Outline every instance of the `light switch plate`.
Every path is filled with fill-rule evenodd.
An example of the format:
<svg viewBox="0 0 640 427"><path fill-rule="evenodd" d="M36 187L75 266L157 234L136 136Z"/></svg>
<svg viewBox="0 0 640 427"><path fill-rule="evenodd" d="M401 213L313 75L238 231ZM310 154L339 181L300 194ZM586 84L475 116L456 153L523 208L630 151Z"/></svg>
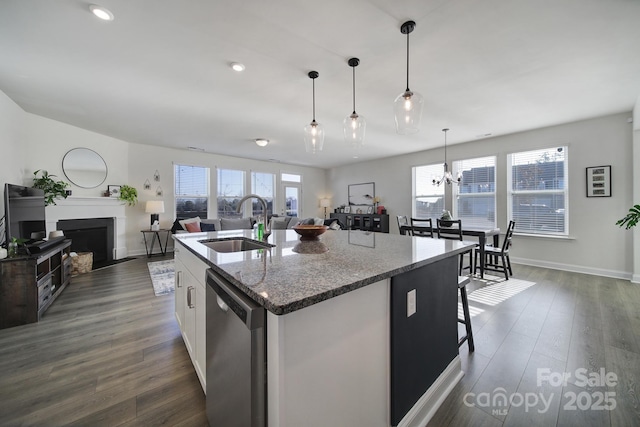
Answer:
<svg viewBox="0 0 640 427"><path fill-rule="evenodd" d="M407 317L409 317L416 313L416 290L414 289L407 293Z"/></svg>

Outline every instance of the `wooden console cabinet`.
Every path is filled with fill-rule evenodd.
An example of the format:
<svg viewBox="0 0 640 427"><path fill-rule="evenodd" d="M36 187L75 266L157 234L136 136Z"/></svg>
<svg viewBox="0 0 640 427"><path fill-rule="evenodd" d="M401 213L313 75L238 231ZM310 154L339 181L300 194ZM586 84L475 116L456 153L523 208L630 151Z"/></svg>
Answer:
<svg viewBox="0 0 640 427"><path fill-rule="evenodd" d="M38 322L44 313L66 286L70 283L72 267L70 254L71 240L66 240L59 244L36 254L0 260L0 329L31 323Z"/></svg>
<svg viewBox="0 0 640 427"><path fill-rule="evenodd" d="M372 231L377 232L389 233L389 215L348 213L331 213L330 218L338 219L341 223L345 225L347 229L356 230Z"/></svg>

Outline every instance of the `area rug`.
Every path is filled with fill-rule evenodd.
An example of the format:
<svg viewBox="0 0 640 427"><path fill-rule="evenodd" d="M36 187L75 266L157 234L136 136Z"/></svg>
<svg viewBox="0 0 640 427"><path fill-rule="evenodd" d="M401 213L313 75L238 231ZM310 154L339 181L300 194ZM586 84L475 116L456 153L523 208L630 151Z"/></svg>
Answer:
<svg viewBox="0 0 640 427"><path fill-rule="evenodd" d="M174 292L174 285L175 281L174 278L175 274L174 269L174 260L164 260L166 261L148 262L148 267L154 290L155 296L159 296L171 294Z"/></svg>

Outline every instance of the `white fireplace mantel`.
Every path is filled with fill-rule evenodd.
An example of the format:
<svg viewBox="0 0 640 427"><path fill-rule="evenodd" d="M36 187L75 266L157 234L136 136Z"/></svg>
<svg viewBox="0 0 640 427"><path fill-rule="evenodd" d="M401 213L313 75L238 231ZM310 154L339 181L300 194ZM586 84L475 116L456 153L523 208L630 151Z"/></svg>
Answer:
<svg viewBox="0 0 640 427"><path fill-rule="evenodd" d="M113 255L114 259L120 259L127 256L126 237L126 226L125 203L119 199L107 197L74 197L72 196L65 199L55 199L56 205L51 205L46 207L46 223L47 233L57 229L57 221L68 219L107 218L111 217L115 219L114 240L114 251Z"/></svg>

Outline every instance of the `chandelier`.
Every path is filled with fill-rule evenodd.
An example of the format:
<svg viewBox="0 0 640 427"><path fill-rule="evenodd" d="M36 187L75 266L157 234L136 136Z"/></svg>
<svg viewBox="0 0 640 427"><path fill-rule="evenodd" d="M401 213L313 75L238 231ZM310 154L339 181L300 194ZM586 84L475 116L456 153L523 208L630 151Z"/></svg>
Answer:
<svg viewBox="0 0 640 427"><path fill-rule="evenodd" d="M433 181L433 185L439 186L443 183L450 184L455 183L460 185L462 181L462 177L459 171L455 179L454 179L452 174L448 168L446 150L447 133L450 129L446 128L441 130L444 132L445 137L444 138L445 142L444 147L444 171L443 175L440 179L434 178Z"/></svg>

